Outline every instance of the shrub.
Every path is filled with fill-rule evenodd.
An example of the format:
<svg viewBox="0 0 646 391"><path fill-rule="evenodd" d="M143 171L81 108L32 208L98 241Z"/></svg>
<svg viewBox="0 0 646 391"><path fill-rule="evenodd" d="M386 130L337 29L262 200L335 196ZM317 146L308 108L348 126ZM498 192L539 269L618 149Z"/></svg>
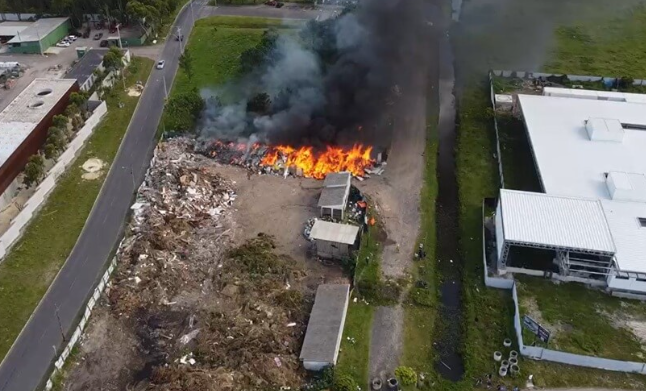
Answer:
<svg viewBox="0 0 646 391"><path fill-rule="evenodd" d="M402 385L414 385L417 381L417 375L414 369L409 367L404 366L400 366L395 369L395 375L396 377Z"/></svg>
<svg viewBox="0 0 646 391"><path fill-rule="evenodd" d="M429 289L418 287L414 287L416 288L411 289L409 293L409 299L413 304L425 307L432 307L434 303L434 298L431 290Z"/></svg>
<svg viewBox="0 0 646 391"><path fill-rule="evenodd" d="M334 386L334 391L357 391L358 387L357 383L353 378L348 375L339 375L335 377Z"/></svg>
<svg viewBox="0 0 646 391"><path fill-rule="evenodd" d="M27 187L31 187L33 184L38 183L44 174L44 161L43 157L37 154L30 157L24 171L24 177L23 182Z"/></svg>

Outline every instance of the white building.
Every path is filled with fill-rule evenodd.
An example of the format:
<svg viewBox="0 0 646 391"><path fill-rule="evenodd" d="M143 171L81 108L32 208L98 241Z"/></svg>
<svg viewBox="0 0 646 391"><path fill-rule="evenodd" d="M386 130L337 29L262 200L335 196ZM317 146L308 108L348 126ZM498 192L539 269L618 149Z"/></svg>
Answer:
<svg viewBox="0 0 646 391"><path fill-rule="evenodd" d="M571 89L545 88L543 96L519 95L518 99L539 179L544 193L536 193L501 190L495 221L498 270L504 272L518 248L532 248L554 254L553 263L560 274L606 281L610 290L646 293L646 95Z"/></svg>

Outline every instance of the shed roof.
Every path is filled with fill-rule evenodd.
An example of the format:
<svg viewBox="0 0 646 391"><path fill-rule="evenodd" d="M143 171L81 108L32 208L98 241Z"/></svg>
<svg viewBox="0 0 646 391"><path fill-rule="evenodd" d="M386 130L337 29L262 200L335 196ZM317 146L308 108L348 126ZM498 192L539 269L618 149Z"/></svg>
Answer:
<svg viewBox="0 0 646 391"><path fill-rule="evenodd" d="M12 39L8 41L9 44L25 42L36 42L42 39L61 25L70 19L66 17L64 18L42 18L33 23L25 29L19 32L21 34L16 34Z"/></svg>
<svg viewBox="0 0 646 391"><path fill-rule="evenodd" d="M342 243L351 245L355 243L359 231L359 227L346 224L333 223L317 219L314 224L311 231L310 237L316 240L323 240L338 243Z"/></svg>
<svg viewBox="0 0 646 391"><path fill-rule="evenodd" d="M349 188L343 187L325 187L322 191L320 198L319 197L318 207L330 207L345 208L346 198L349 192Z"/></svg>
<svg viewBox="0 0 646 391"><path fill-rule="evenodd" d="M555 196L539 193L516 191L502 189L500 195L504 239L511 242L541 245L549 247L612 254L617 251L600 200Z"/></svg>
<svg viewBox="0 0 646 391"><path fill-rule="evenodd" d="M346 312L348 304L349 284L323 284L318 287L300 356L301 361L314 361L334 364L337 356L344 325Z"/></svg>
<svg viewBox="0 0 646 391"><path fill-rule="evenodd" d="M350 185L351 177L350 172L345 172L331 173L327 174L324 181L324 187L342 187Z"/></svg>
<svg viewBox="0 0 646 391"><path fill-rule="evenodd" d="M78 80L79 85L83 85L92 75L95 69L96 69L102 64L103 58L108 51L108 49L93 49L86 52L80 60L66 73L65 78L68 79L74 79Z"/></svg>

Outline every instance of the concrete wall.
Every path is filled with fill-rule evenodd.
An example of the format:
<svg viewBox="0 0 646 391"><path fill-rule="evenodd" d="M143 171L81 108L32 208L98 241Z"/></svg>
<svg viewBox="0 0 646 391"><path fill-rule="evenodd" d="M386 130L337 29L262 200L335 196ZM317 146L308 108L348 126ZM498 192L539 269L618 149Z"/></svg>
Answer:
<svg viewBox="0 0 646 391"><path fill-rule="evenodd" d="M54 188L59 178L76 158L79 152L107 111L106 103L102 102L95 110L92 115L86 122L83 128L77 132L76 136L69 144L64 153L60 155L56 163L51 169L45 179L40 183L35 192L25 204L24 207L17 216L13 219L9 228L0 238L0 263L11 247L22 235L26 227L34 215L38 212L49 195Z"/></svg>

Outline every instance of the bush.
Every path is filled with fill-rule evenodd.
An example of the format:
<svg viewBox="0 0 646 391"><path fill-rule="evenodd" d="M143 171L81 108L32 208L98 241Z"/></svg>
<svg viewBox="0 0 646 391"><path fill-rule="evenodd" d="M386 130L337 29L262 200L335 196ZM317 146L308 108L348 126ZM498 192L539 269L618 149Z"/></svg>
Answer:
<svg viewBox="0 0 646 391"><path fill-rule="evenodd" d="M409 301L413 304L425 307L432 307L434 303L434 298L431 289L424 288L418 287L414 287L416 288L411 289L409 293Z"/></svg>
<svg viewBox="0 0 646 391"><path fill-rule="evenodd" d="M30 157L28 162L25 167L23 183L28 187L31 187L33 184L38 183L44 174L44 160L42 156L37 154Z"/></svg>
<svg viewBox="0 0 646 391"><path fill-rule="evenodd" d="M178 94L171 97L166 104L164 123L167 131L175 131L186 132L192 130L198 117L201 113L204 107L204 101L197 90L195 89L188 92Z"/></svg>
<svg viewBox="0 0 646 391"><path fill-rule="evenodd" d="M334 391L357 391L358 387L357 383L353 378L348 375L339 375L335 377L334 386Z"/></svg>
<svg viewBox="0 0 646 391"><path fill-rule="evenodd" d="M411 385L416 384L417 380L417 375L414 369L409 367L404 366L400 366L395 369L395 375L399 382L403 385Z"/></svg>

